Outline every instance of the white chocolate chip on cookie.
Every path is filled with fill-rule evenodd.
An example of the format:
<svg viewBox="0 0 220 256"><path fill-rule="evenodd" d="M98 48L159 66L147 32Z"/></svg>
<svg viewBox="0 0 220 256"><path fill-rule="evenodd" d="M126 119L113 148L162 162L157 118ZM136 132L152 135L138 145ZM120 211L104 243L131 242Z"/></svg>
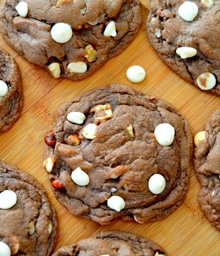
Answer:
<svg viewBox="0 0 220 256"><path fill-rule="evenodd" d="M116 26L114 21L110 21L106 27L104 31L104 36L109 37L111 36L114 37L117 35Z"/></svg>
<svg viewBox="0 0 220 256"><path fill-rule="evenodd" d="M172 144L174 139L175 134L175 130L173 126L167 123L160 123L155 129L154 134L158 143L161 145L166 146L168 146Z"/></svg>
<svg viewBox="0 0 220 256"><path fill-rule="evenodd" d="M48 173L51 173L53 169L56 159L55 155L51 156L44 160L43 165L43 166Z"/></svg>
<svg viewBox="0 0 220 256"><path fill-rule="evenodd" d="M71 112L67 114L67 120L73 123L78 124L82 124L84 121L86 117L85 116L82 112Z"/></svg>
<svg viewBox="0 0 220 256"><path fill-rule="evenodd" d="M55 41L59 43L65 43L69 41L72 37L72 29L70 25L66 23L60 22L54 25L51 30L51 36L53 39Z"/></svg>
<svg viewBox="0 0 220 256"><path fill-rule="evenodd" d="M214 4L214 0L201 0L201 2L205 7L209 8L213 6Z"/></svg>
<svg viewBox="0 0 220 256"><path fill-rule="evenodd" d="M197 50L195 48L191 47L183 46L184 47L180 47L176 49L176 53L183 59L189 58L195 56L197 54Z"/></svg>
<svg viewBox="0 0 220 256"><path fill-rule="evenodd" d="M17 197L16 193L10 190L4 190L4 191L0 193L0 209L9 209L15 205L17 201Z"/></svg>
<svg viewBox="0 0 220 256"><path fill-rule="evenodd" d="M180 6L178 10L178 13L181 18L186 21L193 21L193 19L197 16L198 12L198 7L196 3L190 1L187 1L183 2Z"/></svg>
<svg viewBox="0 0 220 256"><path fill-rule="evenodd" d="M8 92L8 85L2 80L0 80L0 97L1 97L5 96Z"/></svg>
<svg viewBox="0 0 220 256"><path fill-rule="evenodd" d="M110 209L111 207L111 209L116 211L119 212L125 207L125 202L123 198L119 196L112 196L107 200L107 204Z"/></svg>
<svg viewBox="0 0 220 256"><path fill-rule="evenodd" d="M199 144L203 141L205 141L206 133L205 131L201 131L197 133L194 137L194 143L196 147L200 145Z"/></svg>
<svg viewBox="0 0 220 256"><path fill-rule="evenodd" d="M94 139L96 136L96 131L97 125L93 124L89 124L85 126L82 130L82 134L85 138L90 139Z"/></svg>
<svg viewBox="0 0 220 256"><path fill-rule="evenodd" d="M209 72L205 72L198 76L197 80L196 80L198 87L202 90L210 90L215 87L216 83L216 79L214 75L213 74Z"/></svg>
<svg viewBox="0 0 220 256"><path fill-rule="evenodd" d="M87 70L87 64L85 62L79 61L77 62L72 62L68 64L67 68L70 73L85 73Z"/></svg>
<svg viewBox="0 0 220 256"><path fill-rule="evenodd" d="M26 2L22 1L18 3L15 8L20 16L22 17L26 17L28 13L28 4Z"/></svg>
<svg viewBox="0 0 220 256"><path fill-rule="evenodd" d="M71 177L74 183L80 186L87 186L89 184L90 180L90 179L87 173L83 171L79 166L78 168L77 168L72 172Z"/></svg>
<svg viewBox="0 0 220 256"><path fill-rule="evenodd" d="M0 255L3 256L11 256L11 251L9 246L5 243L1 241L0 242Z"/></svg>
<svg viewBox="0 0 220 256"><path fill-rule="evenodd" d="M159 194L163 192L166 186L166 182L164 177L160 174L155 174L151 176L148 183L149 190L154 194Z"/></svg>

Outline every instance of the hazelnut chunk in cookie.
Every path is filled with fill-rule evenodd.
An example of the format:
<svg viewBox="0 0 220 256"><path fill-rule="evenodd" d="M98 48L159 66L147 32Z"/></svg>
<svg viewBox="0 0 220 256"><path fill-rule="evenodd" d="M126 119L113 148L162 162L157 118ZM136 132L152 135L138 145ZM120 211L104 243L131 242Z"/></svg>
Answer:
<svg viewBox="0 0 220 256"><path fill-rule="evenodd" d="M46 148L44 165L50 179L55 197L63 205L75 216L87 218L103 225L108 224L115 219L133 220L139 223L154 221L164 218L172 213L184 200L188 186L191 168L192 145L193 141L188 124L182 115L176 111L174 107L162 100L136 91L129 87L117 83L106 87L85 92L62 106L53 130L55 144L46 143ZM53 184L54 180L59 180L62 184L61 190ZM79 143L69 143L72 137L80 139ZM83 118L80 122L73 121L75 115Z"/></svg>

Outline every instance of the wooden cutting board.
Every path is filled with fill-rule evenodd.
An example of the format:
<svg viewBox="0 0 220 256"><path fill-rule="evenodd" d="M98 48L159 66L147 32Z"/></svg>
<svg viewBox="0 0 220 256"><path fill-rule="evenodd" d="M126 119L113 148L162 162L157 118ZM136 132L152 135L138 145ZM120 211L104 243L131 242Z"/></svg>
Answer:
<svg viewBox="0 0 220 256"><path fill-rule="evenodd" d="M207 222L199 208L197 201L197 196L199 185L193 172L191 176L190 187L183 205L166 219L153 223L140 224L131 222L115 221L111 225L103 227L91 221L73 217L54 198L47 179L47 175L42 166L45 146L43 140L44 133L52 128L57 115L57 109L63 102L71 99L79 93L116 82L128 85L140 91L160 97L170 102L188 119L193 135L204 128L205 122L212 112L220 107L220 98L205 93L185 82L170 70L158 57L149 43L145 29L145 22L148 11L143 9L143 25L137 37L122 54L112 59L103 67L89 78L79 82L75 82L65 79L52 79L46 71L29 63L19 56L0 38L0 46L14 56L20 68L23 81L24 101L24 106L21 118L17 122L10 131L0 135L0 159L20 168L36 177L46 190L57 212L59 224L59 233L57 247L74 243L81 239L100 231L117 229L132 232L154 240L164 247L169 255L176 256L209 256L220 255L220 234ZM125 73L128 67L135 64L143 66L147 73L146 79L138 84L133 84L126 79Z"/></svg>

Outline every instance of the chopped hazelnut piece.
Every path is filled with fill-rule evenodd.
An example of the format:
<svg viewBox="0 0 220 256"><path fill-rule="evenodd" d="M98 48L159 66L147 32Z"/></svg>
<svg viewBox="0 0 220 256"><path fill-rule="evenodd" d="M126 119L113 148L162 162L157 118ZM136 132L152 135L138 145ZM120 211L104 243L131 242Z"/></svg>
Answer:
<svg viewBox="0 0 220 256"><path fill-rule="evenodd" d="M88 61L91 62L95 61L97 57L97 52L93 47L92 45L88 45L85 47L86 55L87 56L85 56Z"/></svg>
<svg viewBox="0 0 220 256"><path fill-rule="evenodd" d="M50 72L50 74L51 74L53 78L60 78L61 71L60 66L60 64L56 62L51 63L48 67L47 67Z"/></svg>
<svg viewBox="0 0 220 256"><path fill-rule="evenodd" d="M72 0L58 0L56 4L56 7L59 7L66 4L72 3Z"/></svg>
<svg viewBox="0 0 220 256"><path fill-rule="evenodd" d="M80 136L74 135L69 135L66 140L65 140L68 145L77 146L79 145L81 141L79 137Z"/></svg>
<svg viewBox="0 0 220 256"><path fill-rule="evenodd" d="M28 226L28 231L29 235L33 235L35 231L35 225L33 221L31 221Z"/></svg>
<svg viewBox="0 0 220 256"><path fill-rule="evenodd" d="M113 114L112 111L111 106L110 104L106 104L104 105L98 105L92 108L91 112L95 112L95 123L98 124L102 122L112 118Z"/></svg>
<svg viewBox="0 0 220 256"><path fill-rule="evenodd" d="M134 137L133 127L130 123L130 125L126 127L126 130L131 137Z"/></svg>

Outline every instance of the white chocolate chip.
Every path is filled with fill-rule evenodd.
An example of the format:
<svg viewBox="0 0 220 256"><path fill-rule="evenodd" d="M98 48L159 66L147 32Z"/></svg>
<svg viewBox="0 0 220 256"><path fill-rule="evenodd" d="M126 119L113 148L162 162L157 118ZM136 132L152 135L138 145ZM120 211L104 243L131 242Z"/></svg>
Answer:
<svg viewBox="0 0 220 256"><path fill-rule="evenodd" d="M66 23L60 22L54 25L51 30L51 36L53 39L55 41L59 43L65 43L69 41L72 37L72 29L70 25Z"/></svg>
<svg viewBox="0 0 220 256"><path fill-rule="evenodd" d="M189 58L195 56L197 54L197 50L195 48L191 47L183 46L184 47L180 47L176 49L176 53L183 59Z"/></svg>
<svg viewBox="0 0 220 256"><path fill-rule="evenodd" d="M55 78L60 78L61 71L60 66L60 64L56 62L52 62L54 63L51 63L48 67L49 70L51 75Z"/></svg>
<svg viewBox="0 0 220 256"><path fill-rule="evenodd" d="M110 189L111 193L115 193L117 190L117 188L113 187Z"/></svg>
<svg viewBox="0 0 220 256"><path fill-rule="evenodd" d="M17 197L16 193L10 190L4 190L4 191L0 193L0 209L9 209L15 205L17 201Z"/></svg>
<svg viewBox="0 0 220 256"><path fill-rule="evenodd" d="M134 66L129 67L126 72L127 79L131 82L136 83L142 82L145 78L146 74L146 72L143 67L142 67L138 65L134 65Z"/></svg>
<svg viewBox="0 0 220 256"><path fill-rule="evenodd" d="M99 17L95 20L87 23L93 26L98 24Z"/></svg>
<svg viewBox="0 0 220 256"><path fill-rule="evenodd" d="M123 208L124 209L125 206L125 202L123 198L119 196L111 196L107 201L107 206L113 210L118 211L116 212L120 212Z"/></svg>
<svg viewBox="0 0 220 256"><path fill-rule="evenodd" d="M0 80L0 97L1 97L5 96L8 92L8 85L2 80Z"/></svg>
<svg viewBox="0 0 220 256"><path fill-rule="evenodd" d="M85 116L82 112L71 112L67 114L67 120L73 123L80 124L82 124L84 121L86 117Z"/></svg>
<svg viewBox="0 0 220 256"><path fill-rule="evenodd" d="M206 72L198 76L197 80L196 80L198 87L202 90L210 90L215 87L216 83L216 79L214 75L212 73Z"/></svg>
<svg viewBox="0 0 220 256"><path fill-rule="evenodd" d="M51 234L53 230L53 226L51 221L48 225L48 234Z"/></svg>
<svg viewBox="0 0 220 256"><path fill-rule="evenodd" d="M18 3L15 8L20 16L22 17L26 17L28 13L28 4L26 2L22 1Z"/></svg>
<svg viewBox="0 0 220 256"><path fill-rule="evenodd" d="M68 64L67 68L70 73L85 73L87 70L87 64L84 62L80 61L78 62L72 62Z"/></svg>
<svg viewBox="0 0 220 256"><path fill-rule="evenodd" d="M87 8L86 6L84 7L81 9L80 8L80 13L81 15L85 15Z"/></svg>
<svg viewBox="0 0 220 256"><path fill-rule="evenodd" d="M193 19L197 16L198 12L198 7L196 3L190 1L187 1L183 2L180 6L178 10L178 13L181 18L186 21L193 21Z"/></svg>
<svg viewBox="0 0 220 256"><path fill-rule="evenodd" d="M85 126L82 130L82 134L85 138L90 139L94 139L96 136L96 131L97 125L93 124L89 124Z"/></svg>
<svg viewBox="0 0 220 256"><path fill-rule="evenodd" d="M111 36L114 37L117 35L115 22L114 21L110 21L106 27L104 31L104 36L109 37Z"/></svg>
<svg viewBox="0 0 220 256"><path fill-rule="evenodd" d="M165 256L165 255L158 252L156 252L154 256Z"/></svg>
<svg viewBox="0 0 220 256"><path fill-rule="evenodd" d="M157 38L160 38L162 34L161 31L161 29L157 28L156 27L154 33Z"/></svg>
<svg viewBox="0 0 220 256"><path fill-rule="evenodd" d="M0 255L3 256L10 256L11 255L11 251L9 246L5 243L1 241L0 242Z"/></svg>
<svg viewBox="0 0 220 256"><path fill-rule="evenodd" d="M214 4L214 0L201 0L201 2L205 7L209 8L213 6Z"/></svg>
<svg viewBox="0 0 220 256"><path fill-rule="evenodd" d="M201 131L197 133L194 137L194 143L196 147L200 145L199 144L204 141L205 141L206 133L205 131Z"/></svg>
<svg viewBox="0 0 220 256"><path fill-rule="evenodd" d="M51 173L53 169L55 161L56 161L56 157L54 155L49 157L45 160L44 159L43 166L48 173Z"/></svg>
<svg viewBox="0 0 220 256"><path fill-rule="evenodd" d="M90 179L87 173L83 171L79 166L78 168L77 168L72 172L71 177L74 183L80 186L87 186L89 184L90 180Z"/></svg>
<svg viewBox="0 0 220 256"><path fill-rule="evenodd" d="M143 224L145 222L138 220L138 219L136 215L133 216L133 217L136 222L140 224Z"/></svg>
<svg viewBox="0 0 220 256"><path fill-rule="evenodd" d="M160 123L155 129L154 134L158 143L161 145L166 146L168 146L172 144L174 139L175 134L175 130L173 126L167 123Z"/></svg>
<svg viewBox="0 0 220 256"><path fill-rule="evenodd" d="M159 194L163 192L166 186L166 182L164 177L160 174L155 174L151 176L148 182L148 187L150 191L154 194Z"/></svg>

